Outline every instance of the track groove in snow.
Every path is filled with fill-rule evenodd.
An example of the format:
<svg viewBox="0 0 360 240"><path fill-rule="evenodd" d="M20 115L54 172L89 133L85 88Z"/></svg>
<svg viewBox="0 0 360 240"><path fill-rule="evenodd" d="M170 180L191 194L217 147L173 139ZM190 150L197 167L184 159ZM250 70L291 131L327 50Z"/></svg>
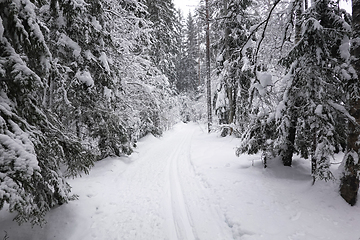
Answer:
<svg viewBox="0 0 360 240"><path fill-rule="evenodd" d="M168 209L170 215L173 220L171 226L172 231L171 232L170 239L196 239L196 233L193 228L194 227L190 213L186 203L181 182L180 176L179 169L178 165L187 161L189 161L185 153L189 152L190 150L191 134L190 137L187 135L181 139L168 160L169 162L169 193L170 209Z"/></svg>
<svg viewBox="0 0 360 240"><path fill-rule="evenodd" d="M198 124L179 124L159 138L148 136L140 141L135 153L129 157L110 158L97 162L89 175L69 180L75 194L79 194L79 200L55 208L46 217L48 223L43 228L35 227L25 224L19 227L16 223L11 221L14 215L3 210L0 213L0 239L4 239L5 230L10 240L24 239L29 240L174 240L338 240L355 240L360 238L360 230L357 226L360 221L360 206L351 207L342 200L337 191L336 183L319 182L312 186L309 161L295 158L293 168L287 168L272 162L266 170L261 167L260 155L236 157L234 153L238 140L231 137L221 138L216 134L208 134L201 130Z"/></svg>

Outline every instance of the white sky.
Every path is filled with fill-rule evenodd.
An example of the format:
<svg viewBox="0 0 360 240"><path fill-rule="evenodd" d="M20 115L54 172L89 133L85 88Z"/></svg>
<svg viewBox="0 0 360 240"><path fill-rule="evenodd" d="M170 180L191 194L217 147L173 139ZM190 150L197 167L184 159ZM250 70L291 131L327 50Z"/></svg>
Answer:
<svg viewBox="0 0 360 240"><path fill-rule="evenodd" d="M173 0L174 4L175 4L175 8L178 9L180 8L182 11L184 16L187 16L189 12L189 11L193 11L191 12L194 13L195 7L199 4L200 0Z"/></svg>
<svg viewBox="0 0 360 240"><path fill-rule="evenodd" d="M350 13L351 13L351 9L352 9L351 5L351 1L342 0L341 2L340 0L340 7L345 9Z"/></svg>
<svg viewBox="0 0 360 240"><path fill-rule="evenodd" d="M184 18L185 17L188 15L189 11L192 11L193 14L196 6L200 3L200 0L173 0L176 9L181 9L183 13ZM349 12L351 13L351 1L347 0L342 0L340 1L340 5L343 9L344 8Z"/></svg>

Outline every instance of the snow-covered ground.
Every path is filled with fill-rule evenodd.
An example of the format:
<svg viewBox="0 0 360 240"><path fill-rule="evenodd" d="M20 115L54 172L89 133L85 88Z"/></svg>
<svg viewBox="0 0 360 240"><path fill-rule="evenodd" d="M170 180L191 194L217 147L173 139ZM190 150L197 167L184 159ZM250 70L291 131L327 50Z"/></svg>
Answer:
<svg viewBox="0 0 360 240"><path fill-rule="evenodd" d="M25 224L19 226L10 220L15 216L3 210L0 214L0 240L7 234L8 239L45 240L51 239L66 240L88 240L93 239L110 240L144 240L179 239L220 240L235 239L252 240L256 239L275 240L314 240L319 239L342 240L360 240L360 207L347 205L338 195L336 182L318 182L312 187L309 162L296 158L292 168L282 166L276 163L270 163L267 169L262 168L260 156L242 156L238 158L234 154L238 140L232 137L222 138L215 134L207 134L205 129L200 125L191 122L190 124L179 124L159 138L148 136L140 141L135 153L129 157L117 158L110 158L97 162L89 175L69 181L73 188L73 192L79 195L79 200L53 209L46 217L48 223L42 228Z"/></svg>

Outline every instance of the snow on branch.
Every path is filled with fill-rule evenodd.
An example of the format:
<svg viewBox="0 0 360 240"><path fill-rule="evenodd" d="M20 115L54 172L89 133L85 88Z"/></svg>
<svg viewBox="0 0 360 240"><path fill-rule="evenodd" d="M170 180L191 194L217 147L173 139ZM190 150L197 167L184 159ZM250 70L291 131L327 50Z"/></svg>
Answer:
<svg viewBox="0 0 360 240"><path fill-rule="evenodd" d="M338 111L348 118L355 126L360 127L358 123L357 123L355 118L352 116L350 114L345 108L345 107L332 101L333 100L329 100L328 102L330 106L334 108L334 109Z"/></svg>

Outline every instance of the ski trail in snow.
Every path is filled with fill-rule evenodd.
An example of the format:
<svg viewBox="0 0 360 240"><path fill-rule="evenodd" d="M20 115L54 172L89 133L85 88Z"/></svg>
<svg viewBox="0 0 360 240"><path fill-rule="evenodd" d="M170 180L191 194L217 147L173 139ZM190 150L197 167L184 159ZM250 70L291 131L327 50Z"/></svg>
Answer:
<svg viewBox="0 0 360 240"><path fill-rule="evenodd" d="M231 231L225 222L223 213L219 210L219 206L213 201L214 197L203 184L203 180L196 174L191 161L191 146L193 135L201 129L184 125L179 127L160 139L156 139L152 144L143 147L137 156L133 156L134 161L120 179L118 191L123 195L118 203L118 218L123 220L117 226L118 231L117 235L118 239L144 239L195 240L203 240L232 239Z"/></svg>
<svg viewBox="0 0 360 240"><path fill-rule="evenodd" d="M232 239L228 225L225 222L224 216L220 209L219 205L214 202L214 197L204 185L204 179L198 175L192 162L191 151L193 135L195 135L194 128L184 128L181 135L178 138L178 144L176 148L173 147L173 153L168 157L169 165L169 198L172 204L167 208L170 216L169 219L173 218L173 223L170 225L172 229L170 239L228 239Z"/></svg>
<svg viewBox="0 0 360 240"><path fill-rule="evenodd" d="M169 186L169 196L168 196L170 203L168 209L170 217L173 221L171 225L171 232L170 239L197 239L196 232L193 228L194 227L189 210L186 204L183 191L183 187L181 186L181 182L178 164L184 161L188 161L185 154L190 150L191 135L189 134L182 138L180 142L169 159Z"/></svg>
<svg viewBox="0 0 360 240"><path fill-rule="evenodd" d="M48 218L49 222L44 229L33 231L30 226L26 231L33 233L25 239L34 240L45 240L49 239L60 240L102 240L106 239L117 240L228 240L233 239L231 230L226 223L224 214L220 207L218 196L207 186L203 175L199 174L193 163L192 154L194 153L195 135L202 134L200 127L193 124L177 124L175 128L165 133L163 137L159 138L148 136L138 143L139 147L136 152L124 161L118 158L111 158L99 161L89 175L72 180L71 184L75 189L74 193L79 195L79 199L52 211ZM24 239L13 237L15 232L11 232L11 239Z"/></svg>
<svg viewBox="0 0 360 240"><path fill-rule="evenodd" d="M89 175L69 180L75 194L79 195L79 200L54 208L46 216L47 223L43 228L26 223L20 226L12 220L16 215L5 210L0 211L0 238L34 240L212 240L258 240L262 239L281 240L305 240L312 239L333 240L344 239L348 240L359 239L360 206L348 206L338 194L336 183L321 183L311 186L311 167L308 161L303 159L296 159L294 167L289 169L272 162L272 166L264 170L260 161L250 164L253 159L260 159L260 155L235 157L234 152L236 145L232 138L220 138L215 134L208 134L195 124L179 124L159 138L148 136L138 142L137 152L127 158L108 158L96 163Z"/></svg>

